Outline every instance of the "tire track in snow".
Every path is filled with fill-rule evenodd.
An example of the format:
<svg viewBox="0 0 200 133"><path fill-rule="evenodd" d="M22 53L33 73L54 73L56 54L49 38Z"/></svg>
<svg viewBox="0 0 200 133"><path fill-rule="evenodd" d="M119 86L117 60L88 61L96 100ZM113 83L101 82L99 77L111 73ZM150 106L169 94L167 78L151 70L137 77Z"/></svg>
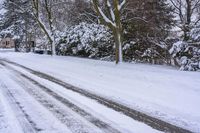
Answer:
<svg viewBox="0 0 200 133"><path fill-rule="evenodd" d="M21 85L24 89L27 92L32 96L41 104L48 110L60 121L68 127L71 131L71 132L76 133L91 133L95 132L92 128L89 127L84 123L80 120L74 117L73 113L72 113L67 109L62 107L62 104L60 107L60 103L57 102L59 101L52 100L51 96L46 96L50 94L47 94L42 91L41 92L41 88L37 89L31 85L29 79L27 83L27 79L25 78L21 75L23 77L18 76L18 78L12 78ZM96 131L97 132L99 133L100 132Z"/></svg>
<svg viewBox="0 0 200 133"><path fill-rule="evenodd" d="M39 77L50 81L59 85L67 89L75 92L94 100L101 104L102 104L114 110L122 113L130 117L135 120L142 122L150 126L155 129L166 132L175 133L192 133L192 132L188 130L181 127L176 126L164 121L154 117L148 115L144 113L133 109L121 104L103 97L99 96L98 95L85 90L78 87L76 87L65 82L61 80L44 73L37 71L34 70L17 63L13 62L4 59L0 59L8 63L22 68Z"/></svg>
<svg viewBox="0 0 200 133"><path fill-rule="evenodd" d="M0 82L0 87L4 96L5 96L9 104L14 111L12 112L14 112L16 117L19 122L21 127L22 127L24 133L35 133L41 131L41 129L37 127L35 123L33 122L29 116L25 111L21 105L16 99L13 94L5 84L1 83Z"/></svg>
<svg viewBox="0 0 200 133"><path fill-rule="evenodd" d="M13 73L4 67L4 70L2 74L0 70L0 74L4 75L0 79L0 84L1 82L7 87L14 97L19 104L22 109L31 121L32 125L38 129L40 129L34 132L51 133L71 133L71 131L67 128L65 124L61 123L50 111L45 108L33 97L25 91L19 83L12 79L17 79L22 81L20 82L23 82L20 77L20 76L14 73ZM12 131L6 131L3 133L22 133L24 128L18 124L18 126L21 130L16 132L16 128L12 125L17 125L20 121L14 119L15 121L11 120L16 117L14 115L16 111L12 108L8 108L10 104L11 103L5 102L7 101L5 95L3 99L4 107L8 110L10 110L9 112L7 111L5 116L7 116L10 118L10 114L13 114L11 119L9 119L8 118L9 126ZM0 89L0 95L1 97L3 93L1 93L2 88L0 85L1 91ZM20 118L23 115L17 114L16 116ZM29 131L24 131L24 133L29 133Z"/></svg>
<svg viewBox="0 0 200 133"><path fill-rule="evenodd" d="M38 88L42 90L66 106L91 123L97 127L101 130L106 133L119 133L121 132L112 127L106 123L100 120L94 116L77 106L68 100L60 96L56 93L49 89L33 79L14 69L9 66L7 66L4 64L6 67L6 68L10 69L15 72L19 75L16 80L19 84L20 81L24 89L30 94L38 101L55 115L60 121L64 123L75 133L97 133L91 129L90 130L84 129L84 125L81 124L81 123L74 119L62 109L48 99L44 99L46 98L38 92L37 92L33 89L27 85L26 86L23 82L23 79L20 79L20 76L24 78L32 83L37 86L38 86ZM27 89L24 88L29 88Z"/></svg>

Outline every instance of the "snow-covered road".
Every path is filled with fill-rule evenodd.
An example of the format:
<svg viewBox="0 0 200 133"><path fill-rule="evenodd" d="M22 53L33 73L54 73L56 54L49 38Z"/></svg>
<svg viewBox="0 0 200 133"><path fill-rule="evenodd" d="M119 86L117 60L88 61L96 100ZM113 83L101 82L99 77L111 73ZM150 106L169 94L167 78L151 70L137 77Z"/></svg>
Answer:
<svg viewBox="0 0 200 133"><path fill-rule="evenodd" d="M23 87L18 84L14 79L18 78L19 79L18 75L13 74L8 71L5 67L1 65L0 68L0 76L1 74L0 83L0 116L1 114L0 121L0 132L3 133L30 133L28 132L33 133L41 131L42 132L63 132L70 133L70 131L60 122L48 111L42 106L32 97L25 91Z"/></svg>
<svg viewBox="0 0 200 133"><path fill-rule="evenodd" d="M72 132L82 131L103 132L141 133L158 132L157 130L169 130L177 132L190 132L189 131L200 133L200 106L198 106L200 99L199 95L200 89L200 77L199 72L195 73L191 72L181 72L173 68L160 66L154 66L139 64L122 64L116 67L113 63L68 57L52 57L44 55L27 54L5 51L0 54L2 64L0 69L3 76L0 77L1 83L8 88L16 88L15 85L20 86L28 95L34 99L60 122L66 128ZM84 128L78 128L71 123L78 123L79 126ZM12 83L6 82L12 79ZM45 101L51 101L50 103Z"/></svg>
<svg viewBox="0 0 200 133"><path fill-rule="evenodd" d="M66 133L70 132L77 133L104 133L145 133L146 131L154 133L156 132L160 132L145 124L134 120L120 113L106 107L88 98L68 90L68 91L63 92L63 87L55 84L49 81L45 80L33 75L27 71L22 68L17 67L2 61L0 63L0 107L0 132L5 133L22 133L20 132L29 133L36 132L51 133L62 133L60 132Z"/></svg>

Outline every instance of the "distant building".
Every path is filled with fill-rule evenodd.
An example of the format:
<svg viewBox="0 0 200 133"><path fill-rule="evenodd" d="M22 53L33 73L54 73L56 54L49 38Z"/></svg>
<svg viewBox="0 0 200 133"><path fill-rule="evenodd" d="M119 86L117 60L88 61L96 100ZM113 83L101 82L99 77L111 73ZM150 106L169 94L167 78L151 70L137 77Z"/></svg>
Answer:
<svg viewBox="0 0 200 133"><path fill-rule="evenodd" d="M0 48L14 48L15 46L14 40L11 38L7 37L0 40Z"/></svg>

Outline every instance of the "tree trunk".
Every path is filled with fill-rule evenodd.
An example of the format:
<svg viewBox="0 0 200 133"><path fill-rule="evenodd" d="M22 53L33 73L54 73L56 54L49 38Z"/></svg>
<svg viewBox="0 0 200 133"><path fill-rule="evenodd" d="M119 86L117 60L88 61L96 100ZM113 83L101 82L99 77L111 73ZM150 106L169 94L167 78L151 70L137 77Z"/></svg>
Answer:
<svg viewBox="0 0 200 133"><path fill-rule="evenodd" d="M53 21L51 7L52 5L47 2L51 2L47 0L45 0L45 7L48 19L48 25L50 29L49 28L50 32L49 34L48 29L46 26L42 21L40 17L39 1L40 0L32 0L32 4L33 12L35 18L43 32L45 33L48 39L51 46L51 55L55 55L56 54L55 45L55 40L54 36L55 38L54 34L53 25L52 19Z"/></svg>
<svg viewBox="0 0 200 133"><path fill-rule="evenodd" d="M190 33L189 25L185 25L183 30L184 34L184 41L188 41L190 38L189 32Z"/></svg>
<svg viewBox="0 0 200 133"><path fill-rule="evenodd" d="M190 35L189 35L191 31L190 29L191 19L192 15L191 17L192 13L192 5L191 4L192 0L186 0L186 22L184 26L184 31L183 29L184 33L184 41L188 41L190 39Z"/></svg>
<svg viewBox="0 0 200 133"><path fill-rule="evenodd" d="M53 56L56 55L55 45L55 41L54 40L51 44L51 53L52 51L51 55Z"/></svg>
<svg viewBox="0 0 200 133"><path fill-rule="evenodd" d="M113 30L113 32L115 43L115 50L116 64L120 63L123 61L123 57L122 54L123 56L122 51L122 43L120 30L117 28Z"/></svg>
<svg viewBox="0 0 200 133"><path fill-rule="evenodd" d="M103 23L103 24L107 26L112 30L115 42L115 48L116 64L117 64L123 61L122 44L122 28L120 12L122 6L124 5L125 1L126 0L121 1L121 2L117 0L112 0L113 8L112 7L109 0L106 0L105 2L107 7L108 13L107 15L104 13L103 12L98 5L99 3L99 1L97 0L93 0L94 10L95 8L96 12L100 18L100 19Z"/></svg>

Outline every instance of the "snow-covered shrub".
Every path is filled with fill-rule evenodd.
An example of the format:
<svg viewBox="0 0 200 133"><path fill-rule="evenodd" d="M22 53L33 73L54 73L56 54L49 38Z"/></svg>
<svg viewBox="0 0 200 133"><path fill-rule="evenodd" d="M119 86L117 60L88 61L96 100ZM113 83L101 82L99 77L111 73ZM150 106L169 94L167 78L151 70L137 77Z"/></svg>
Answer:
<svg viewBox="0 0 200 133"><path fill-rule="evenodd" d="M193 40L199 42L200 42L200 25L198 26L197 26L194 28L192 30L190 35Z"/></svg>
<svg viewBox="0 0 200 133"><path fill-rule="evenodd" d="M170 55L171 53L173 57L179 56L179 53L180 55L182 51L186 51L184 50L188 47L188 43L183 41L179 41L175 43L174 43L172 47L169 52L170 52Z"/></svg>
<svg viewBox="0 0 200 133"><path fill-rule="evenodd" d="M104 26L95 24L81 23L78 25L72 26L66 29L66 31L62 38L57 46L57 53L61 55L72 55L85 57L94 58L103 58L112 55L113 51L113 40L112 35L108 29Z"/></svg>
<svg viewBox="0 0 200 133"><path fill-rule="evenodd" d="M155 64L155 60L159 57L159 53L153 48L148 48L143 52L142 57L147 59L147 61L152 63Z"/></svg>
<svg viewBox="0 0 200 133"><path fill-rule="evenodd" d="M166 62L164 58L166 57L166 48L167 47L163 46L167 44L163 44L161 41L156 43L149 40L143 40L135 39L133 42L133 40L125 42L124 47L123 45L124 60L129 62L133 61L140 62L145 62L155 64L165 64Z"/></svg>
<svg viewBox="0 0 200 133"><path fill-rule="evenodd" d="M195 71L199 69L200 69L200 49L198 45L196 46L195 47L195 43L190 43L182 41L177 41L179 42L174 43L172 47L169 52L171 53L172 57L176 59L181 68L180 68L181 70L190 71Z"/></svg>

